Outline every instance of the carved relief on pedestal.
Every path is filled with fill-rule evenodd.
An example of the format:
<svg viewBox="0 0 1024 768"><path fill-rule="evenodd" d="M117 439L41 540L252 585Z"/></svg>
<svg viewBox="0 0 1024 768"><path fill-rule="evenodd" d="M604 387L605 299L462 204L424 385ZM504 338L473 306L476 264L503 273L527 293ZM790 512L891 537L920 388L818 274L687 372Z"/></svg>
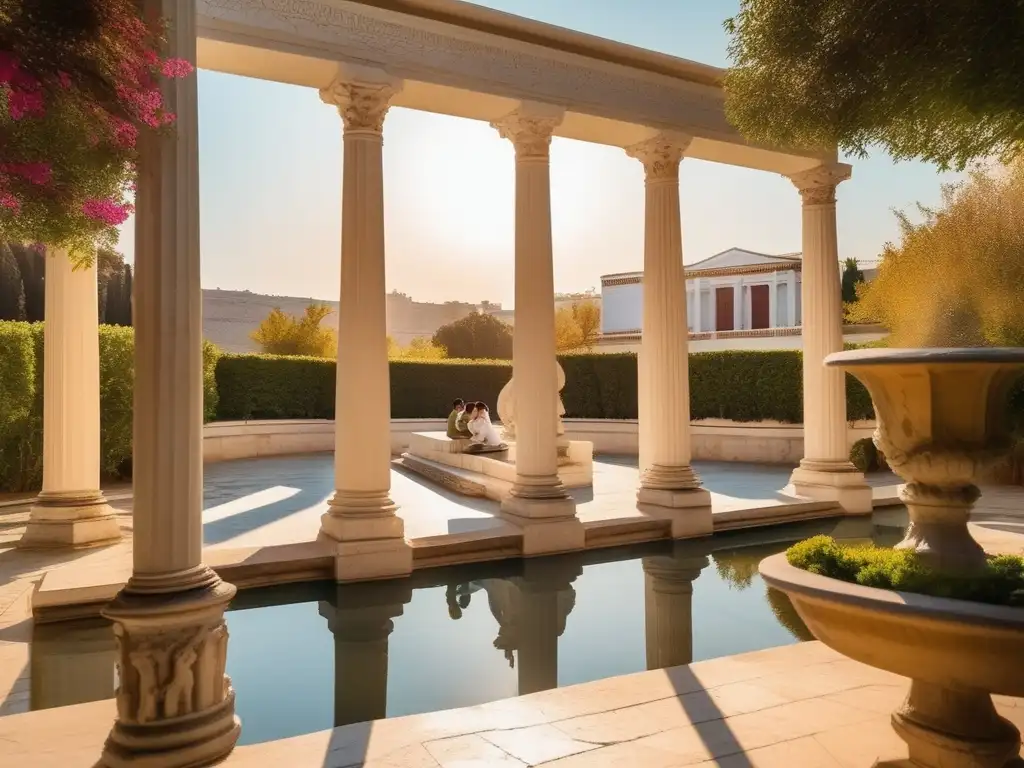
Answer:
<svg viewBox="0 0 1024 768"><path fill-rule="evenodd" d="M231 693L230 679L225 675L226 654L228 634L226 624L222 620L211 624L167 631L133 632L122 624L115 623L114 630L118 648L118 673L119 683L116 695L119 719L124 724L143 724L176 718L205 711L223 702Z"/></svg>
<svg viewBox="0 0 1024 768"><path fill-rule="evenodd" d="M511 442L515 440L515 414L516 410L514 378L513 376L500 391L497 401L497 412L503 428L502 435L505 442ZM565 434L563 419L566 412L563 401L559 394L558 401L556 435L561 436ZM565 374L558 360L555 361L558 393L564 388L566 382Z"/></svg>

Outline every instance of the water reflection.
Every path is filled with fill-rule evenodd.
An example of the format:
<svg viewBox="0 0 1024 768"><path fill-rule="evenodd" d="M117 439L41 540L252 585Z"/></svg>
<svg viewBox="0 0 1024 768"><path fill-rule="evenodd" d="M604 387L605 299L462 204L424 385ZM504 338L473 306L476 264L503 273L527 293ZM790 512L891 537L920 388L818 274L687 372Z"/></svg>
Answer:
<svg viewBox="0 0 1024 768"><path fill-rule="evenodd" d="M363 721L469 705L570 684L812 639L785 595L767 589L757 574L757 563L798 539L821 532L890 545L902 538L901 517L890 515L883 526L869 518L826 521L755 531L737 532L703 540L658 543L558 557L507 561L415 572L410 579L353 585L301 584L240 592L228 613L231 642L228 663L243 724L243 743L252 743ZM97 622L37 626L32 647L32 708L38 709L113 697L115 649L109 625Z"/></svg>

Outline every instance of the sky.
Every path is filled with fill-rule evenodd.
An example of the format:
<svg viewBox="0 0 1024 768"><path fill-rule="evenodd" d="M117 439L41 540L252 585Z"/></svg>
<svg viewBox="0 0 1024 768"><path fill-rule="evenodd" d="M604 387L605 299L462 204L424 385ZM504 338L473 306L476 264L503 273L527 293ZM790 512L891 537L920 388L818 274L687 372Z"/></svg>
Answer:
<svg viewBox="0 0 1024 768"><path fill-rule="evenodd" d="M204 71L199 72L202 287L329 300L338 298L340 267L341 120L334 109L322 103L313 89ZM482 122L393 107L385 120L384 153L387 286L420 301L495 301L511 308L513 295L514 156L511 144ZM555 288L559 293L599 289L601 274L643 269L643 169L619 148L555 137L550 148ZM792 183L778 175L695 160L684 160L680 184L685 263L695 262L734 246L765 253L800 251L800 203ZM728 38L721 23L739 8L736 0L489 0L480 5L708 64L728 66ZM940 183L954 179L923 163L894 163L880 150L866 160L853 160L853 178L838 187L839 256L873 262L886 242L899 238L892 209L939 202ZM133 220L123 227L120 248L130 259L133 253Z"/></svg>

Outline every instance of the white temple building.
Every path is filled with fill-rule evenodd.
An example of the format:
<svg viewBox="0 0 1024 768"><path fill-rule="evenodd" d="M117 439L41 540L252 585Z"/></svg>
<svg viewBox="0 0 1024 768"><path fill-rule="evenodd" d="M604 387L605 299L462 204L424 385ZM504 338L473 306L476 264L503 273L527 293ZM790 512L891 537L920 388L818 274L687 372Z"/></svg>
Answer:
<svg viewBox="0 0 1024 768"><path fill-rule="evenodd" d="M685 266L687 321L692 351L709 351L721 349L794 349L802 347L802 255L798 253L770 255L739 248L732 248ZM643 313L643 271L606 274L601 277L602 333L598 349L607 352L639 351ZM884 333L874 326L848 327L844 328L844 339L863 343L883 337Z"/></svg>

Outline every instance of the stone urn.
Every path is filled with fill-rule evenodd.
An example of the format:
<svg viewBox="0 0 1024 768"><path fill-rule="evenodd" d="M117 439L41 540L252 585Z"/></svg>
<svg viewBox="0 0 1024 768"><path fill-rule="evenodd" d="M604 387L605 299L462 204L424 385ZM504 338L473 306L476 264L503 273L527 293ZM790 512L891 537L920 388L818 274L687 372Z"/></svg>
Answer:
<svg viewBox="0 0 1024 768"><path fill-rule="evenodd" d="M907 699L892 716L893 728L908 745L910 762L879 763L927 768L1004 768L1020 753L1020 731L996 712L990 694L1024 697L1024 610L871 588L818 575L795 568L780 553L761 562L760 571L768 585L786 593L815 638L852 659L912 679ZM912 549L937 570L968 575L984 567L986 554L970 534L966 521L979 495L977 481L1010 455L1011 443L1005 419L1009 390L1024 370L1024 350L1015 348L859 350L830 355L825 364L844 368L860 379L871 394L878 422L874 440L894 471L908 482L901 494L911 516L905 539L896 547Z"/></svg>

